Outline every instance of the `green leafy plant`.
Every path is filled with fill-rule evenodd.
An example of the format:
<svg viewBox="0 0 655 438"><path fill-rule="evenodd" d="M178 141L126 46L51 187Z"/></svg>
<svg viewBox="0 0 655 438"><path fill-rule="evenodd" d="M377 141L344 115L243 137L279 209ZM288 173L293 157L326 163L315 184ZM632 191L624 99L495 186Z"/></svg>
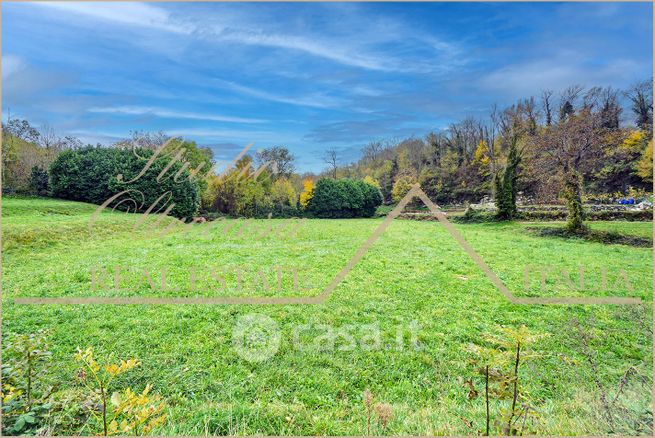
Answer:
<svg viewBox="0 0 655 438"><path fill-rule="evenodd" d="M79 349L74 360L81 362L83 366L78 375L93 396L98 400L100 407L100 414L93 413L102 426L102 434L106 436L119 433L126 434L132 433L136 435L148 433L155 427L165 421L166 415L162 413L165 408L165 404L159 396L149 396L151 386L147 385L143 393L137 394L130 388L115 392L109 395L116 377L131 370L140 365L140 362L136 359L121 360L119 364L111 364L101 365L95 360L92 346L84 350ZM111 412L109 411L111 403Z"/></svg>
<svg viewBox="0 0 655 438"><path fill-rule="evenodd" d="M54 388L45 384L44 379L46 364L51 355L46 340L48 332L42 330L33 334L16 334L10 335L5 343L5 349L2 367L2 385L1 392L3 419L3 433L10 434L34 434L43 426L44 419L53 405L49 400Z"/></svg>

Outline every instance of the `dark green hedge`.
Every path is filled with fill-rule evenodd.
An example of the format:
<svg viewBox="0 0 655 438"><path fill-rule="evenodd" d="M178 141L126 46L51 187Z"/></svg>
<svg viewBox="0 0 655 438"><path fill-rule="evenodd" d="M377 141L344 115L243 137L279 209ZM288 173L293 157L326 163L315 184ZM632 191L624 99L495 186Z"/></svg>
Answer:
<svg viewBox="0 0 655 438"><path fill-rule="evenodd" d="M627 210L619 211L607 210L605 211L587 211L584 219L592 221L651 221L653 218L653 210L649 210L631 211ZM524 221L563 221L567 219L567 210L533 210L531 211L519 211L514 219ZM492 222L498 220L494 212L480 211L468 209L463 216L453 218L454 222L464 223L487 222Z"/></svg>
<svg viewBox="0 0 655 438"><path fill-rule="evenodd" d="M185 169L178 178L178 182L173 181L173 177L182 166L181 162L175 162L163 177L159 181L155 180L159 174L170 162L170 157L158 157L145 174L133 182L125 183L138 175L154 152L144 149L128 150L97 147L89 147L79 150L67 150L61 153L51 165L49 171L52 197L101 204L111 197L125 190L132 190L131 195L119 198L110 207L134 211L134 205L128 202L118 203L130 197L136 201L141 212L145 211L161 196L168 192L172 193L170 201L164 206L165 199L157 204L152 212L163 211L168 205L175 204L169 214L179 218L192 218L196 213L200 204L199 187L197 181L188 181L189 172ZM123 181L116 179L119 174L123 175ZM143 193L143 198L137 192Z"/></svg>
<svg viewBox="0 0 655 438"><path fill-rule="evenodd" d="M347 179L336 180L324 178L318 181L314 190L314 194L309 206L309 212L315 216L321 218L342 218L365 217L373 217L378 206L382 204L383 199L379 189L362 181L358 181Z"/></svg>

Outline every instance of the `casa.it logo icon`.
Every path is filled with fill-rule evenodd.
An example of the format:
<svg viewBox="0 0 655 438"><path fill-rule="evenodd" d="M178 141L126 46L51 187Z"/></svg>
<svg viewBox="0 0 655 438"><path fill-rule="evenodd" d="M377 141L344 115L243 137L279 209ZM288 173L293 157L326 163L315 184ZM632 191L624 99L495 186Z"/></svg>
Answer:
<svg viewBox="0 0 655 438"><path fill-rule="evenodd" d="M254 313L250 313L239 318L233 330L232 337L232 344L238 356L249 362L259 363L271 358L276 354L280 346L281 336L278 324L270 317L262 314Z"/></svg>

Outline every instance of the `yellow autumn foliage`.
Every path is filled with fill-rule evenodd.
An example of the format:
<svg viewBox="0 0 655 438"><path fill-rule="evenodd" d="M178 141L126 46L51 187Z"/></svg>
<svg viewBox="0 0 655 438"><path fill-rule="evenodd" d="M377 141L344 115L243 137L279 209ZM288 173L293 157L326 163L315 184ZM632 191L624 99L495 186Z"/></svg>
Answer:
<svg viewBox="0 0 655 438"><path fill-rule="evenodd" d="M379 189L381 188L381 187L378 181L372 177L367 175L363 180L366 183Z"/></svg>
<svg viewBox="0 0 655 438"><path fill-rule="evenodd" d="M148 434L157 426L165 422L166 416L163 412L167 405L159 395L149 395L152 386L148 383L142 393L136 393L128 387L121 391L113 392L109 401L113 408L110 412L107 398L110 392L114 377L140 366L141 362L136 359L120 360L119 364L111 364L101 365L95 360L92 346L83 350L79 348L74 358L83 365L83 369L78 372L79 377L97 400L100 407L100 413L92 412L93 416L102 427L101 435L143 435Z"/></svg>
<svg viewBox="0 0 655 438"><path fill-rule="evenodd" d="M307 209L313 197L314 193L314 181L308 178L303 181L303 190L300 195L300 199L299 201L303 209Z"/></svg>
<svg viewBox="0 0 655 438"><path fill-rule="evenodd" d="M643 153L641 159L637 163L637 174L641 177L646 181L653 182L653 140L651 139L646 149Z"/></svg>
<svg viewBox="0 0 655 438"><path fill-rule="evenodd" d="M111 402L113 406L114 419L109 424L109 434L115 434L120 433L124 435L131 434L139 435L150 433L154 427L164 423L167 415L162 413L166 407L166 403L162 401L160 396L156 395L148 395L152 385L148 384L142 393L138 394L128 388L121 392L114 392L111 398Z"/></svg>
<svg viewBox="0 0 655 438"><path fill-rule="evenodd" d="M632 130L628 136L623 141L620 146L621 149L628 152L632 152L641 151L643 147L645 138L645 133L640 130Z"/></svg>
<svg viewBox="0 0 655 438"><path fill-rule="evenodd" d="M478 145L474 153L474 157L473 161L478 164L485 167L490 164L490 158L488 153L489 149L487 142L485 140L481 140Z"/></svg>

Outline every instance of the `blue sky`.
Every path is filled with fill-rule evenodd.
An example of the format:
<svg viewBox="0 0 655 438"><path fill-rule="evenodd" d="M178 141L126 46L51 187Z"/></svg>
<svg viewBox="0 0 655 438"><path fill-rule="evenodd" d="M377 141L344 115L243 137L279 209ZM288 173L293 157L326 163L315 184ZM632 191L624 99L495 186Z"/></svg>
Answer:
<svg viewBox="0 0 655 438"><path fill-rule="evenodd" d="M114 3L3 3L2 46L3 116L25 117L38 126L46 123L61 134L72 134L87 142L107 144L129 136L131 130L164 131L212 147L218 159L229 159L246 143L255 142L256 148L285 144L297 157L299 170L321 170L321 153L330 146L339 149L344 160L356 159L360 148L369 141L424 135L467 116L484 117L493 103L504 106L523 96L538 95L543 88L560 90L571 84L623 87L652 76L652 3Z"/></svg>

